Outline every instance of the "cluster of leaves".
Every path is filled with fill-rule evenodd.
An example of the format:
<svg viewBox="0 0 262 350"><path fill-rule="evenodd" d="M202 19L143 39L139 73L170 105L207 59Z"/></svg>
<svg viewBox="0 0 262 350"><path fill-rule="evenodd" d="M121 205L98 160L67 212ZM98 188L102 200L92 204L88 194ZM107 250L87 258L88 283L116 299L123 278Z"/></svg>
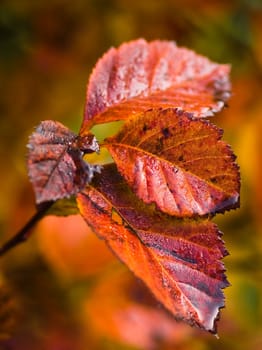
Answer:
<svg viewBox="0 0 262 350"><path fill-rule="evenodd" d="M219 309L224 306L223 288L228 285L223 264L221 260L227 253L221 238L221 233L211 219L216 214L239 206L239 172L234 155L229 146L222 140L222 130L210 123L206 118L221 110L230 95L229 67L211 62L206 58L184 48L177 47L173 42L137 40L109 50L98 62L90 78L83 121L79 134L75 134L58 122L44 120L30 137L28 148L28 171L36 196L36 202L39 207L65 197L76 196L79 211L92 229L135 274L143 280L157 298L177 318L216 334ZM82 157L87 153L99 152L100 146L90 129L95 125L117 120L124 120L123 128L115 135L104 140L102 146L108 149L115 162L101 166L87 163Z"/></svg>

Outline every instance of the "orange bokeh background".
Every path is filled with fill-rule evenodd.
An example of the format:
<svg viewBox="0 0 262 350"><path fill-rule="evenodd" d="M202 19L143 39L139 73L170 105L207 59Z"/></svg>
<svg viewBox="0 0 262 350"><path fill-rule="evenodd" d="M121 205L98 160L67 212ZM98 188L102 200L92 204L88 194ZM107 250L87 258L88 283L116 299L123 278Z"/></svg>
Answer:
<svg viewBox="0 0 262 350"><path fill-rule="evenodd" d="M262 5L260 0L207 1L201 0L146 0L142 1L118 0L76 0L72 2L61 0L46 1L2 0L0 6L0 80L1 84L0 151L0 212L1 242L14 234L34 212L34 197L25 166L27 140L34 127L42 120L49 119L58 120L77 132L81 124L87 80L96 60L110 47L135 38L175 40L178 45L188 47L218 62L232 64L232 97L227 108L212 120L225 130L225 138L235 151L241 170L241 209L217 216L216 221L223 232L225 243L231 255L224 260L231 286L225 290L226 308L222 311L219 326L219 340L211 335L174 321L154 299L141 282L135 279L86 225L80 216L61 217L47 216L37 225L30 240L1 258L0 285L0 349L75 350L186 349L199 350L218 349L257 350L262 348L262 181L262 98ZM104 127L96 131L101 139L109 131ZM107 156L101 154L100 162Z"/></svg>

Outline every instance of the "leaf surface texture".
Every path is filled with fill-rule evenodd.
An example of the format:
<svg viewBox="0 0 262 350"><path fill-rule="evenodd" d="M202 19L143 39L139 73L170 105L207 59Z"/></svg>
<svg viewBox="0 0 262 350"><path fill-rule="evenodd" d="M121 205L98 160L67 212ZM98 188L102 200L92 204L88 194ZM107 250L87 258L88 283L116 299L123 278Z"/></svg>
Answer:
<svg viewBox="0 0 262 350"><path fill-rule="evenodd" d="M239 198L239 172L235 161L235 157L228 145L221 140L222 130L213 125L206 120L193 118L190 114L174 109L149 111L127 122L118 134L108 140L107 147L115 161L119 170L140 199L147 203L155 203L160 210L169 214L181 217L221 212L237 206Z"/></svg>
<svg viewBox="0 0 262 350"><path fill-rule="evenodd" d="M92 125L117 120L125 120L151 108L168 107L177 107L192 113L197 117L208 117L221 110L229 96L230 85L228 76L230 67L212 62L205 57L185 48L179 47L173 42L155 40L149 43L142 39L122 44L119 48L112 48L99 60L90 77L87 89L84 118L81 128L81 134L88 130Z"/></svg>
<svg viewBox="0 0 262 350"><path fill-rule="evenodd" d="M77 196L78 205L81 213L86 221L94 230L100 238L104 239L113 251L138 277L142 279L164 306L174 314L176 318L185 320L192 325L196 325L212 332L216 332L216 321L220 308L224 306L224 297L222 291L228 284L224 272L224 267L221 260L227 253L225 249L216 225L208 220L182 220L168 216L155 210L150 206L146 205L133 194L124 180L119 174L114 165L106 165L103 170L101 175L96 177L94 182Z"/></svg>

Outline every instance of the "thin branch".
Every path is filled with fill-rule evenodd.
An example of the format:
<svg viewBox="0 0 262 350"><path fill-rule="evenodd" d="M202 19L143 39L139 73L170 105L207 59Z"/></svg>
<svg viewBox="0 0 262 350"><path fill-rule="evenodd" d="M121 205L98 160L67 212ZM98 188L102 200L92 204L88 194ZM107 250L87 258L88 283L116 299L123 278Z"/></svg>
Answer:
<svg viewBox="0 0 262 350"><path fill-rule="evenodd" d="M17 232L14 236L4 243L3 245L0 249L0 256L2 256L7 252L16 246L26 241L29 237L31 235L32 229L37 223L46 213L51 206L52 206L54 202L47 202L45 203L44 203L39 207L37 211L31 218L24 226L21 230Z"/></svg>

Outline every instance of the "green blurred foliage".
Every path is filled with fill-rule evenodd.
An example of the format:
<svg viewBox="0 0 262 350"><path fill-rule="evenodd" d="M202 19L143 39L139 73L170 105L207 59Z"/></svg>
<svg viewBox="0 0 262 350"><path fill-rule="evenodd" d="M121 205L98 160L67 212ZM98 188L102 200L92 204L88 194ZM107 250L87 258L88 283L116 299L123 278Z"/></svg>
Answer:
<svg viewBox="0 0 262 350"><path fill-rule="evenodd" d="M122 292L124 280L132 277L113 257L104 262L101 257L105 252L105 248L100 241L89 241L80 245L82 237L78 235L80 228L76 222L72 235L63 240L64 230L59 221L52 229L52 235L48 235L48 225L38 224L30 241L1 258L0 291L0 349L51 349L98 350L121 349L188 349L193 350L222 349L262 349L262 236L262 186L261 182L262 87L262 2L258 0L207 1L201 0L143 0L77 0L73 2L64 0L43 1L11 0L2 0L0 6L0 153L1 158L0 169L0 217L1 241L16 232L34 212L34 196L27 177L25 163L27 137L41 120L49 119L58 120L77 132L81 124L87 80L96 60L110 47L135 38L175 40L178 44L192 49L218 62L231 64L233 93L229 107L213 120L225 130L225 136L237 154L242 176L241 209L216 218L230 254L225 260L231 286L225 291L226 303L219 325L219 340L208 334L174 322L161 314L161 323L167 326L157 334L145 317L152 308L145 308L144 292L138 291L130 296L130 301ZM145 337L138 344L124 333L143 324ZM120 328L116 318L119 312L124 312L123 305L130 307L125 319L134 322ZM109 130L97 130L100 138ZM85 267L89 264L94 264L94 273ZM154 308L164 313L159 305ZM132 286L140 283L134 280ZM117 270L122 271L117 278ZM111 275L114 283L110 283Z"/></svg>

